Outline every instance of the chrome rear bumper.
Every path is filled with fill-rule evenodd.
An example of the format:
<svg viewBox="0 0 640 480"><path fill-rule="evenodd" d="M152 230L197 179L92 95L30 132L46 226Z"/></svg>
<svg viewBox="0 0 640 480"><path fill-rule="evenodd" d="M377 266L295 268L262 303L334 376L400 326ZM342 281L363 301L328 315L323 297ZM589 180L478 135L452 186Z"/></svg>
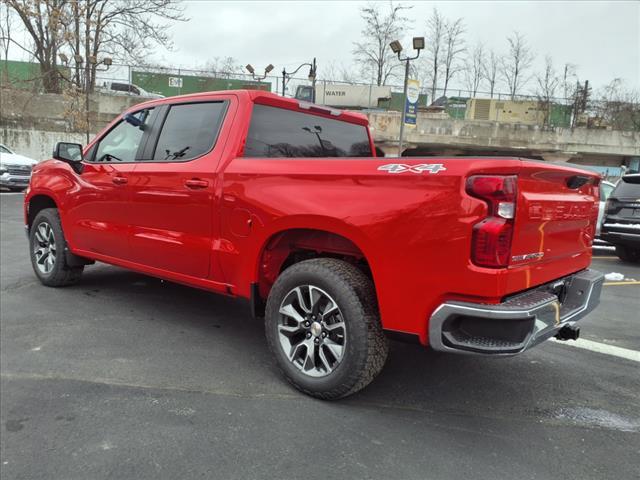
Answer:
<svg viewBox="0 0 640 480"><path fill-rule="evenodd" d="M480 304L464 302L445 302L437 308L430 319L429 328L429 343L434 350L459 353L494 355L516 355L557 334L562 328L570 326L593 310L599 302L604 276L599 272L588 269L575 274L511 297L501 304Z"/></svg>

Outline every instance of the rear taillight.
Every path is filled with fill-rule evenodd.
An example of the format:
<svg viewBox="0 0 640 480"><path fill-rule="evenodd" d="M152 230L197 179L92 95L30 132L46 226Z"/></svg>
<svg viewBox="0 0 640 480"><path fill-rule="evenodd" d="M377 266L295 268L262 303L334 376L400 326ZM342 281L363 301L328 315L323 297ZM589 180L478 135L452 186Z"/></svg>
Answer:
<svg viewBox="0 0 640 480"><path fill-rule="evenodd" d="M508 266L510 257L517 192L517 176L491 175L477 175L467 178L466 189L468 194L485 201L488 206L488 216L473 226L471 258L474 264L485 267L500 268Z"/></svg>

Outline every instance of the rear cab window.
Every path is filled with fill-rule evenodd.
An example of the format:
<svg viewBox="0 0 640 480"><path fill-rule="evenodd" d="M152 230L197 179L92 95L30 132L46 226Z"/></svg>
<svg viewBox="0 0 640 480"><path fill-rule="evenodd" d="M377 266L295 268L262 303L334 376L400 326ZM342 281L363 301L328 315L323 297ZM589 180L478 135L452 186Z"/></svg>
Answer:
<svg viewBox="0 0 640 480"><path fill-rule="evenodd" d="M373 157L367 128L366 126L277 107L258 104L254 105L244 151L244 157L261 158L287 157L292 158L315 157Z"/></svg>

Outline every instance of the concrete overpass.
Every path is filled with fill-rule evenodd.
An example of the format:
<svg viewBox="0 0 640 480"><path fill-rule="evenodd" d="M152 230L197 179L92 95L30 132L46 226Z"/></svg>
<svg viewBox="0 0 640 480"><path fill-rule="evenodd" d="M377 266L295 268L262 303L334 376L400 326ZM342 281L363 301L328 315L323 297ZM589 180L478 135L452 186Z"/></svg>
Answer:
<svg viewBox="0 0 640 480"><path fill-rule="evenodd" d="M569 161L578 163L611 166L626 164L636 157L640 157L640 132L620 131L580 128L569 129L557 128L545 128L535 125L518 124L444 118L438 114L419 113L416 128L405 128L405 145L403 149L405 155L511 155L532 157L552 161ZM368 115L376 143L388 156L398 156L398 139L400 124L400 112L370 112Z"/></svg>

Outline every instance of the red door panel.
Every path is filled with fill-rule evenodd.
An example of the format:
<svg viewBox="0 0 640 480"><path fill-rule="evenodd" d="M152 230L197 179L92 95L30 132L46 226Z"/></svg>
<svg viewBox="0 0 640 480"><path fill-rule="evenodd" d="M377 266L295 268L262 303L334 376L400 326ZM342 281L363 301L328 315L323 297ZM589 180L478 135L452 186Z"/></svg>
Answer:
<svg viewBox="0 0 640 480"><path fill-rule="evenodd" d="M66 217L70 230L71 243L77 249L93 252L121 259L129 259L129 235L130 211L129 207L131 198L129 184L131 174L134 170L136 165L132 163L115 164L111 163L85 163L76 185L78 191L68 197L70 201Z"/></svg>
<svg viewBox="0 0 640 480"><path fill-rule="evenodd" d="M214 213L213 212L213 190L214 178L213 174L193 167L197 164L185 163L146 163L140 162L130 182L132 201L129 207L131 218L131 226L130 239L132 260L137 263L181 274L202 278L208 277L212 246ZM197 161L201 166L206 158Z"/></svg>

